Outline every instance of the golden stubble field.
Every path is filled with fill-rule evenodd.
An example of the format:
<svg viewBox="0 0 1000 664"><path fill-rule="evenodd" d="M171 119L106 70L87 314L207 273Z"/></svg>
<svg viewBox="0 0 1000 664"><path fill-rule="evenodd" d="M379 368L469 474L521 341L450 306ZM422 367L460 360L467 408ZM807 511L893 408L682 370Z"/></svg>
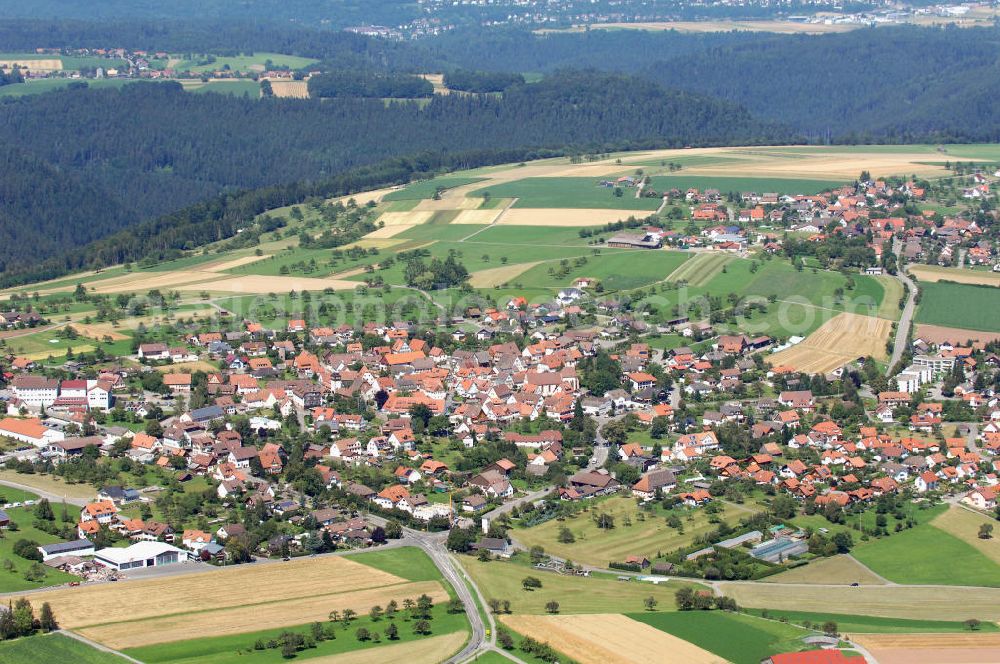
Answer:
<svg viewBox="0 0 1000 664"><path fill-rule="evenodd" d="M409 582L399 577L342 557L323 557L297 560L285 563L240 566L214 571L119 583L69 588L29 595L33 603L49 602L61 625L114 648L126 648L194 638L234 634L325 620L331 610L352 609L360 613L375 605L427 594L437 602L447 599L445 588L437 581Z"/></svg>
<svg viewBox="0 0 1000 664"><path fill-rule="evenodd" d="M953 634L874 634L852 635L853 640L871 652L881 664L995 664L1000 661L1000 633L955 633Z"/></svg>
<svg viewBox="0 0 1000 664"><path fill-rule="evenodd" d="M892 321L849 313L840 313L825 323L803 341L790 348L771 355L768 360L772 366L786 366L810 373L827 373L859 357L871 356L877 359L887 359L886 345L892 328Z"/></svg>
<svg viewBox="0 0 1000 664"><path fill-rule="evenodd" d="M663 664L725 664L726 660L686 641L620 614L588 614L584 615L549 615L545 616L513 615L501 617L503 623L518 632L548 643L554 648L581 664L647 664L654 661Z"/></svg>

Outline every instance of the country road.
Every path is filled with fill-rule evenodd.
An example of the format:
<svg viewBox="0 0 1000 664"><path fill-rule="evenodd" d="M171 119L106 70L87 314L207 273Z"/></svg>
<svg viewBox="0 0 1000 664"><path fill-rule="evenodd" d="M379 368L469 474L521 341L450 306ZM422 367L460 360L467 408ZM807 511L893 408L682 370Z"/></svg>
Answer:
<svg viewBox="0 0 1000 664"><path fill-rule="evenodd" d="M901 248L901 242L894 237L892 250L897 257L897 271L896 278L902 282L907 292L907 300L898 323L894 342L893 351L886 370L887 377L899 362L906 350L915 307L915 298L917 290L915 283L905 274L905 267L901 266L900 258L902 253Z"/></svg>

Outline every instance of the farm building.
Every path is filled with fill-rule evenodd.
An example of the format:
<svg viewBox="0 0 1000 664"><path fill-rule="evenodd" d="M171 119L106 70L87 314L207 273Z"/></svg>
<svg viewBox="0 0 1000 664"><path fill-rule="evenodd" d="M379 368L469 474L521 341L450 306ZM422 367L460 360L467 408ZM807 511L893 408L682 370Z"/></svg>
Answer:
<svg viewBox="0 0 1000 664"><path fill-rule="evenodd" d="M607 242L607 246L611 247L624 248L656 249L662 247L662 242L659 236L647 233L643 234L622 233L611 237Z"/></svg>
<svg viewBox="0 0 1000 664"><path fill-rule="evenodd" d="M93 543L86 539L79 539L74 541L39 546L38 549L42 556L44 562L57 557L69 555L78 556L76 557L93 555L95 551Z"/></svg>
<svg viewBox="0 0 1000 664"><path fill-rule="evenodd" d="M95 561L106 566L121 571L146 567L162 566L182 562L187 559L187 554L182 550L165 543L150 541L142 541L125 548L105 548L95 553Z"/></svg>

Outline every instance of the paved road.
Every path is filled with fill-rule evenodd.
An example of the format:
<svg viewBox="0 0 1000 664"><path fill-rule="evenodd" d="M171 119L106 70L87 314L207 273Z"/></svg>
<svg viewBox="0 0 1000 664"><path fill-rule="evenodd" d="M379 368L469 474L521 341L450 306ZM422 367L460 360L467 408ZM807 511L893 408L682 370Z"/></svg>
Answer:
<svg viewBox="0 0 1000 664"><path fill-rule="evenodd" d="M903 283L904 287L908 287L907 294L907 300L899 320L892 354L885 375L889 375L893 368L899 362L907 348L907 341L915 308L915 297L917 289L915 284L905 273L905 267L901 264L902 259L901 242L894 238L893 243L893 251L896 255L898 268L896 278Z"/></svg>

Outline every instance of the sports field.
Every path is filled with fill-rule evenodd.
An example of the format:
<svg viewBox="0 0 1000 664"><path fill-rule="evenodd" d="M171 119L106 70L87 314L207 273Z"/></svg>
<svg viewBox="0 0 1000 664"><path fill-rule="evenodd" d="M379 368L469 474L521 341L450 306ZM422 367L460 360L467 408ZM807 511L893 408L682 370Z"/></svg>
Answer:
<svg viewBox="0 0 1000 664"><path fill-rule="evenodd" d="M818 374L827 373L860 357L872 357L883 360L888 356L886 348L892 325L888 320L848 313L842 313L835 316L797 345L772 355L768 359L772 366L788 366L804 372Z"/></svg>
<svg viewBox="0 0 1000 664"><path fill-rule="evenodd" d="M997 314L1000 309L1000 288L993 286L982 286L944 282L923 282L918 285L921 290L921 299L916 318L917 323L923 323L991 332L1000 332L1000 318Z"/></svg>
<svg viewBox="0 0 1000 664"><path fill-rule="evenodd" d="M668 633L622 615L612 614L593 614L568 616L502 616L501 621L518 632L548 643L554 648L581 664L643 664L654 661L666 664L725 664L726 660Z"/></svg>
<svg viewBox="0 0 1000 664"><path fill-rule="evenodd" d="M646 515L644 520L639 520L639 511L633 498L616 496L591 505L590 512L581 512L564 520L553 519L537 526L512 531L512 537L525 546L542 546L546 552L567 559L595 566L606 567L611 561L623 561L628 555L642 555L651 559L691 544L698 537L716 528L718 524L712 524L703 510L673 510L683 523L683 534L665 524L666 513L658 510ZM606 513L614 518L615 527L611 529L599 529L591 517L600 513ZM728 506L719 516L731 524L750 514ZM576 539L572 544L558 542L559 532L567 527ZM626 518L631 520L632 525L625 525Z"/></svg>

